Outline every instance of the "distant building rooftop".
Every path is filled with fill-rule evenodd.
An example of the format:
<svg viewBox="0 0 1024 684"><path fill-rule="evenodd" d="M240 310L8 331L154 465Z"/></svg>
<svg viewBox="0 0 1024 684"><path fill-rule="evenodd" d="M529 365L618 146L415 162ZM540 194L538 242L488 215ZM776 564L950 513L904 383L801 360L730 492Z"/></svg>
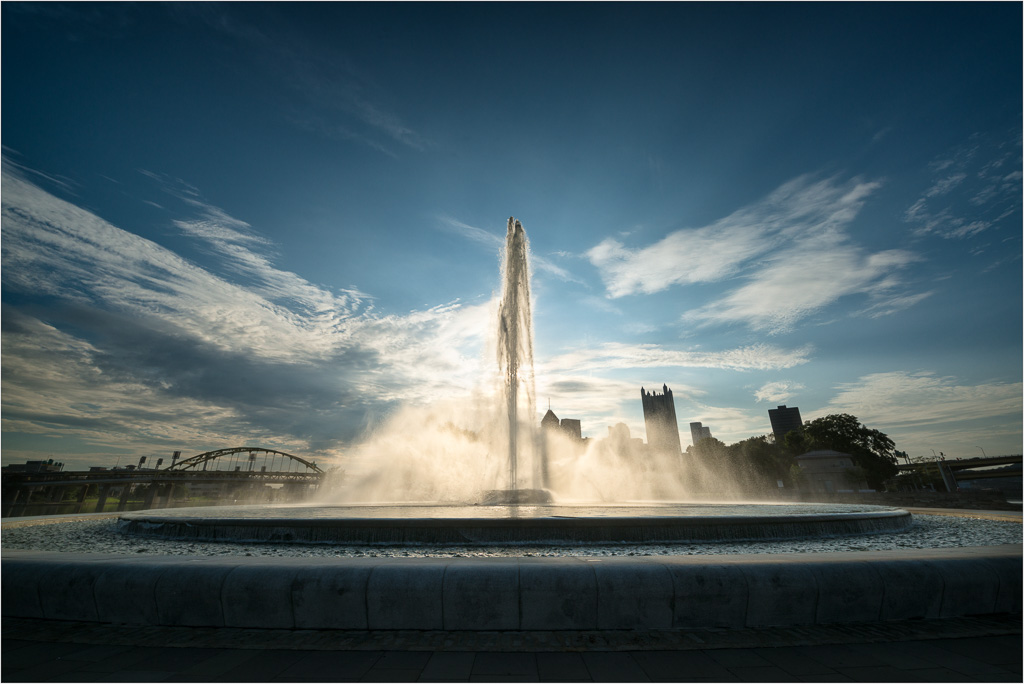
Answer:
<svg viewBox="0 0 1024 684"><path fill-rule="evenodd" d="M56 462L52 459L47 460L30 460L23 464L14 464L3 466L2 471L5 472L61 472L64 464L60 462Z"/></svg>

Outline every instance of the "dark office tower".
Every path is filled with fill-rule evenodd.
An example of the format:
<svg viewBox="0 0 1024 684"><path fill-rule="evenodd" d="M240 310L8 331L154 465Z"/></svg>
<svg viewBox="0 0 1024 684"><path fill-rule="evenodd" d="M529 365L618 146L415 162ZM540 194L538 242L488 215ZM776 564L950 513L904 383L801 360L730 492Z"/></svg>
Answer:
<svg viewBox="0 0 1024 684"><path fill-rule="evenodd" d="M776 443L782 443L786 434L802 427L802 422L799 410L796 406L789 408L785 405L781 405L774 409L770 409L768 412Z"/></svg>
<svg viewBox="0 0 1024 684"><path fill-rule="evenodd" d="M712 435L709 427L703 426L701 422L690 422L691 442L695 446L703 439L711 438Z"/></svg>
<svg viewBox="0 0 1024 684"><path fill-rule="evenodd" d="M664 394L659 395L655 392L648 392L641 388L641 392L648 445L653 449L681 454L681 445L679 437L677 421L672 392L666 385L662 385Z"/></svg>

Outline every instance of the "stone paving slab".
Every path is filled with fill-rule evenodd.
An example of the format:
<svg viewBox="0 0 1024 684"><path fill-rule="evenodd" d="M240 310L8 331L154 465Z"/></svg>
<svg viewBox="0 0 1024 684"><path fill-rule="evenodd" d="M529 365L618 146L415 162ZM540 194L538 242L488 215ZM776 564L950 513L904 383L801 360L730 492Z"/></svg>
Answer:
<svg viewBox="0 0 1024 684"><path fill-rule="evenodd" d="M469 652L434 652L421 674L420 681L468 681L472 671L473 663L475 659L475 653Z"/></svg>
<svg viewBox="0 0 1024 684"><path fill-rule="evenodd" d="M333 652L271 649L223 651L208 649L214 654L206 658L200 652L190 653L188 667L172 663L173 652L183 653L184 649L169 647L153 650L146 647L150 661L137 661L135 666L101 672L82 667L92 661L74 659L75 654L86 654L85 650L71 651L55 649L49 661L36 649L39 661L26 667L15 666L9 656L22 651L28 654L35 643L5 638L2 679L6 682L54 681L58 682L241 681L259 682L372 681L461 681L482 682L505 681L622 681L727 682L800 681L907 682L1020 681L1019 672L956 653L947 666L932 662L926 667L897 667L877 664L869 649L855 658L846 650L821 647L780 647L756 649L715 649L692 651L646 651L566 653L522 652L448 652L425 654L427 658L407 657L386 651ZM1013 637L975 637L967 645L994 654L1009 645L1019 654L1020 634ZM957 649L957 639L938 639L927 644L941 653ZM227 669L226 652L249 656ZM160 669L171 663L174 669Z"/></svg>
<svg viewBox="0 0 1024 684"><path fill-rule="evenodd" d="M670 681L693 682L799 681L912 682L1021 681L1021 616L1005 615L862 625L685 632L675 629L612 633L410 633L320 633L309 630L169 629L154 631L105 625L5 619L2 624L2 681L169 682L459 681Z"/></svg>
<svg viewBox="0 0 1024 684"><path fill-rule="evenodd" d="M221 649L269 649L323 651L418 651L561 652L734 649L782 646L815 646L827 644L883 643L920 641L925 647L928 639L986 637L1021 634L1022 619L1019 613L958 618L744 629L557 631L470 631L408 630L376 631L249 629L226 628L144 627L98 623L4 618L0 624L3 639L49 643L54 650L84 650L84 645ZM991 657L1007 657L994 652Z"/></svg>
<svg viewBox="0 0 1024 684"><path fill-rule="evenodd" d="M633 657L631 653L588 652L583 654L583 659L591 676L590 682L642 682L650 680L640 665Z"/></svg>
<svg viewBox="0 0 1024 684"><path fill-rule="evenodd" d="M536 654L537 668L540 681L576 682L583 681L591 681L590 675L580 653L561 653L541 652Z"/></svg>

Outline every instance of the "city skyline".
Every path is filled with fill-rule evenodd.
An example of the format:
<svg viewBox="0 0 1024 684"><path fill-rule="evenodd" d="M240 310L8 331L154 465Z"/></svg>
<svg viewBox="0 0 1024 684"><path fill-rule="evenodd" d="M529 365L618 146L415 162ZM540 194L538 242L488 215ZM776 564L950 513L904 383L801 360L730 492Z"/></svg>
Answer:
<svg viewBox="0 0 1024 684"><path fill-rule="evenodd" d="M1020 453L1022 436L1021 157L1020 4L612 4L584 5L3 3L2 463L53 458L74 467L251 444L342 465L345 452L398 407L470 397L493 370L487 350L500 284L498 257L509 215L521 220L531 242L538 422L546 406L582 422L584 436L601 437L618 422L646 438L637 387L672 387L683 450L691 442L685 424L701 422L726 444L772 431L767 410L799 405L804 420L849 412L914 456Z"/></svg>

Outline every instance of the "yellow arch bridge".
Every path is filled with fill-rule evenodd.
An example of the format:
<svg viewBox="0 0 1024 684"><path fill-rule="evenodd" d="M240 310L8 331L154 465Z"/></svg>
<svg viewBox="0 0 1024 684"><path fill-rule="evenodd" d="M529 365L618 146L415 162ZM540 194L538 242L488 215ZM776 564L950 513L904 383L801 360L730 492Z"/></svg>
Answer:
<svg viewBox="0 0 1024 684"><path fill-rule="evenodd" d="M3 473L3 517L44 514L75 514L107 511L109 498L117 498L117 511L157 508L171 505L172 498L187 486L190 492L207 492L220 503L252 501L256 492L267 494L269 484L279 500L297 500L306 497L318 488L325 473L315 462L282 451L257 447L233 447L205 452L173 463L168 469L131 467L120 469L92 469L88 471L24 472ZM89 494L97 496L95 504L86 501ZM75 497L67 502L69 494Z"/></svg>

